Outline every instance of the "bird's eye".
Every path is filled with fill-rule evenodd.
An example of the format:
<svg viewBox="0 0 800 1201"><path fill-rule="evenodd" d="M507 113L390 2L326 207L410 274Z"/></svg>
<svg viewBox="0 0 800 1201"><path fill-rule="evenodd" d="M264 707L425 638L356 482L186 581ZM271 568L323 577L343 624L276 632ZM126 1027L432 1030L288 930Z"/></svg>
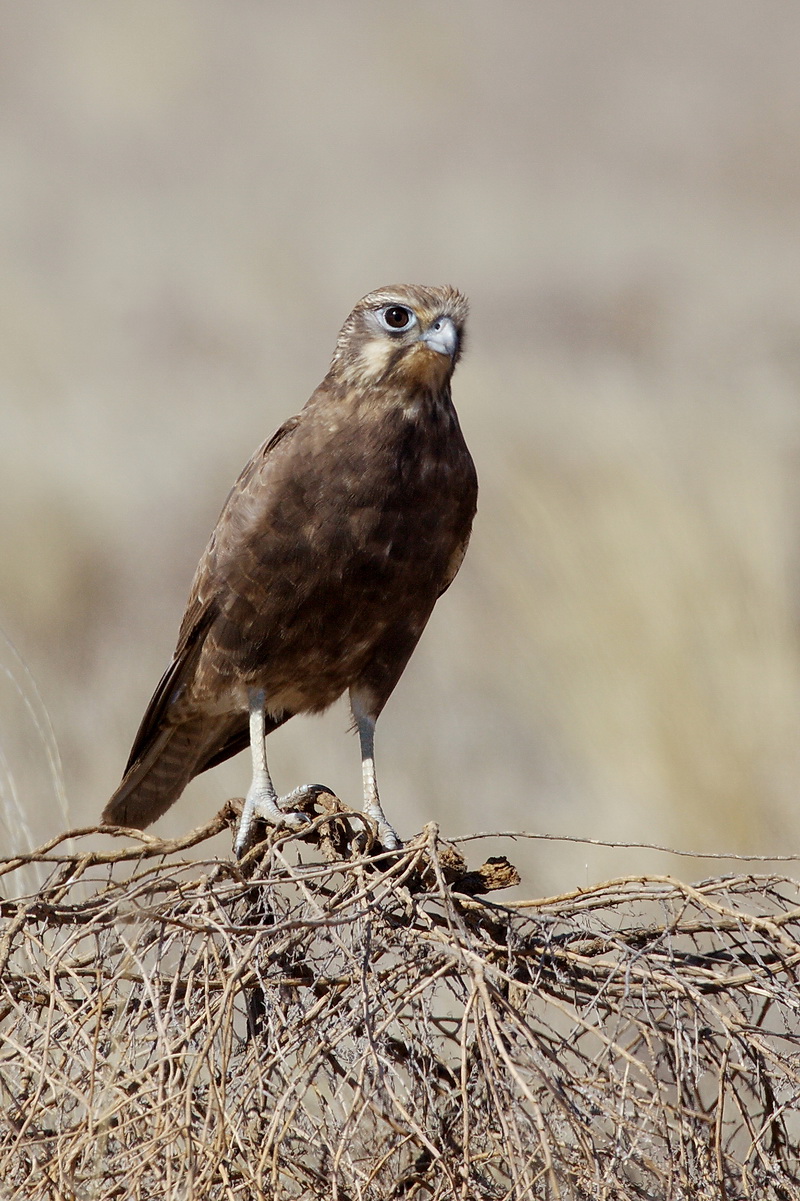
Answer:
<svg viewBox="0 0 800 1201"><path fill-rule="evenodd" d="M416 321L413 312L405 306L397 305L392 305L382 309L379 315L383 325L388 329L400 331L408 328Z"/></svg>

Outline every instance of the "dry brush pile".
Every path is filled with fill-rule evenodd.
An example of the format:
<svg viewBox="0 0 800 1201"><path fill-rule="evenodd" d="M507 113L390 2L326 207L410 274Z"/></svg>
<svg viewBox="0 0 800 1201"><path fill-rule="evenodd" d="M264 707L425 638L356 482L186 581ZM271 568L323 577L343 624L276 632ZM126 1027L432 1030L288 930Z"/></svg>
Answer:
<svg viewBox="0 0 800 1201"><path fill-rule="evenodd" d="M534 902L497 903L495 890L514 882L514 869L499 859L470 872L461 854L429 827L399 854L374 855L362 822L336 815L338 803L322 795L308 839L275 839L254 849L243 863L186 858L232 819L232 809L182 842L167 843L142 835L99 853L59 839L33 856L50 874L37 894L1 902L0 1195L11 1198L259 1199L604 1198L781 1199L799 1196L800 1074L797 967L800 962L799 885L778 877L736 876L687 886L669 878L628 878Z"/></svg>

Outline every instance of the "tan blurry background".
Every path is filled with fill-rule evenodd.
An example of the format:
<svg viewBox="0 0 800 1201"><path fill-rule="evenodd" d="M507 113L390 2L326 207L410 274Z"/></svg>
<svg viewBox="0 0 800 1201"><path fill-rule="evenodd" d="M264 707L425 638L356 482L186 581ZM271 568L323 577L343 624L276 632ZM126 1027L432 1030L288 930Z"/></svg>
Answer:
<svg viewBox="0 0 800 1201"><path fill-rule="evenodd" d="M453 282L472 297L469 346L454 393L481 477L482 499L472 549L379 724L378 773L389 814L406 837L434 817L448 834L519 829L719 850L800 852L800 658L797 641L800 435L800 8L780 3L535 2L276 3L221 0L122 0L115 4L28 0L0 6L0 623L35 677L61 752L70 813L62 815L31 716L32 692L10 650L0 653L1 772L8 847L95 819L118 779L143 708L171 653L192 572L229 486L252 449L304 401L325 372L338 327L360 295L389 281ZM355 804L361 794L357 748L343 704L321 719L298 719L270 740L277 786L322 779ZM571 887L616 871L672 870L691 877L713 870L709 863L533 843L508 852L525 867L528 890ZM204 820L248 782L245 756L198 780L156 829L175 834ZM15 792L30 830L13 813Z"/></svg>

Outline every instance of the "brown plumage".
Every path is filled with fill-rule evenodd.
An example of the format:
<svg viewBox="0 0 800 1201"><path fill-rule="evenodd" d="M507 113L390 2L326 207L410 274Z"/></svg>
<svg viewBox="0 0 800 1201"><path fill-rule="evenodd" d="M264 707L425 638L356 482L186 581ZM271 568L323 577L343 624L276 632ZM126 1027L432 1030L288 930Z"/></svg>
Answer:
<svg viewBox="0 0 800 1201"><path fill-rule="evenodd" d="M237 854L246 848L254 818L299 827L302 816L281 809L267 769L264 736L296 713L324 711L347 689L361 738L366 813L376 821L385 846L399 841L380 809L373 760L373 726L401 675L438 598L454 578L465 552L476 507L477 480L451 399L450 380L461 346L468 302L452 287L395 286L376 291L358 303L341 330L328 374L299 415L288 420L251 458L231 491L196 573L172 663L157 687L134 742L122 782L103 812L104 823L141 827L155 820L176 800L192 777L252 744L253 777L237 839Z"/></svg>

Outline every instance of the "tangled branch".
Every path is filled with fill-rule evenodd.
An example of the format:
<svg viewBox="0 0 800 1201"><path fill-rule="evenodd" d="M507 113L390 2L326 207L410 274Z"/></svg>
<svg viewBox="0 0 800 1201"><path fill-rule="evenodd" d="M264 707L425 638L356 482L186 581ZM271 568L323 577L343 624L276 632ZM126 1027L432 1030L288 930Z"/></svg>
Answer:
<svg viewBox="0 0 800 1201"><path fill-rule="evenodd" d="M0 1180L12 1198L311 1198L356 1199L537 1198L789 1199L799 1194L800 897L797 883L775 876L736 875L689 886L667 877L630 877L540 901L497 903L491 893L517 881L513 867L495 858L474 871L432 825L397 854L375 853L370 834L333 797L317 796L309 835L267 839L240 863L185 858L234 818L231 806L187 839L168 843L142 834L106 851L80 850L58 838L29 858L46 866L50 876L37 894L3 901L0 946ZM96 830L71 834L78 848ZM0 873L20 867L19 858L0 864Z"/></svg>

